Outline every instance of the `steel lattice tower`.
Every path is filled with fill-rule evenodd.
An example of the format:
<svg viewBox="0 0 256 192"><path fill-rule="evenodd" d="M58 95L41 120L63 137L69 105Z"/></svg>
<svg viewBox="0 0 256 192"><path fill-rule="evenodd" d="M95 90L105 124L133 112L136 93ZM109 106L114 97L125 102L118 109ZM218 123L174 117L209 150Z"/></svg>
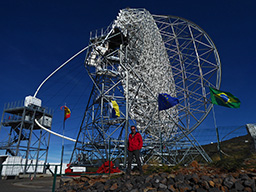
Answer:
<svg viewBox="0 0 256 192"><path fill-rule="evenodd" d="M43 130L35 124L35 118L44 126L48 129L51 130L52 116L53 110L45 108L40 105L36 105L27 100L24 102L14 102L5 104L4 109L2 116L0 128L4 129L9 132L8 138L5 141L4 137L0 143L0 150L4 150L6 155L22 157L24 161L19 163L25 168L22 168L24 174L27 173L30 167L34 167L34 175L36 175L37 170L40 169L45 173L45 168L48 156L49 145L50 139L50 133ZM38 164L44 162L44 167L38 167Z"/></svg>

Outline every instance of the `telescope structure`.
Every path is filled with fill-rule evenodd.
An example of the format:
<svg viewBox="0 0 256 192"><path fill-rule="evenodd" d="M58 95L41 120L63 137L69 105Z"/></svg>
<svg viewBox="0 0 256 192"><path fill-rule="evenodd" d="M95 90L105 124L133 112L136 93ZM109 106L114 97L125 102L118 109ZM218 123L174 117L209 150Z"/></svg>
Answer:
<svg viewBox="0 0 256 192"><path fill-rule="evenodd" d="M216 47L206 32L194 23L180 17L159 15L153 15L144 9L133 9L127 8L120 11L117 17L107 28L91 33L89 48L87 52L84 64L93 85L76 141L70 161L74 165L95 165L109 160L125 166L127 151L127 139L131 125L135 125L143 138L143 146L141 153L143 163L147 164L153 161L172 165L189 163L198 156L202 156L205 161L210 162L211 160L192 134L209 113L211 108L209 87L219 88L221 77L221 66L219 57ZM158 111L158 97L159 93L166 93L171 96L179 99L179 104L169 109ZM112 100L119 106L120 116L112 117Z"/></svg>

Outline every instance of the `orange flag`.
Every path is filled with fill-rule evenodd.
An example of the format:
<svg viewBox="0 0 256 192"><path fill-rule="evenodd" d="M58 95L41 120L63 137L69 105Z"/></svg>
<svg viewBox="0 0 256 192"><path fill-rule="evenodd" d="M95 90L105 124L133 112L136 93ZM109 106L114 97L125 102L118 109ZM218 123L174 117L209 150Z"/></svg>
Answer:
<svg viewBox="0 0 256 192"><path fill-rule="evenodd" d="M66 106L62 106L61 109L62 111L64 107L64 121L70 117L71 116L71 112L69 108Z"/></svg>

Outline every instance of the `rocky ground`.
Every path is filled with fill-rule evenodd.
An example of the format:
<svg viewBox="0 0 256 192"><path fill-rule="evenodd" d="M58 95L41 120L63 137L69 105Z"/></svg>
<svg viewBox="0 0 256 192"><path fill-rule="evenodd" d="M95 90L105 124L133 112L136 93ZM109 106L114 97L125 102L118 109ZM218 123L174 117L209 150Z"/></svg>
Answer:
<svg viewBox="0 0 256 192"><path fill-rule="evenodd" d="M132 175L130 178L123 174L112 176L85 176L77 178L63 178L62 177L59 188L55 191L60 192L64 191L69 192L81 192L85 191L89 192L104 191L120 191L143 192L153 192L157 191L170 192L184 192L188 191L201 192L207 191L211 192L228 191L236 192L241 191L256 192L256 168L239 169L235 171L229 172L216 168L205 165L200 165L196 162L192 162L190 166L166 172L161 172L148 174L145 170L145 175Z"/></svg>

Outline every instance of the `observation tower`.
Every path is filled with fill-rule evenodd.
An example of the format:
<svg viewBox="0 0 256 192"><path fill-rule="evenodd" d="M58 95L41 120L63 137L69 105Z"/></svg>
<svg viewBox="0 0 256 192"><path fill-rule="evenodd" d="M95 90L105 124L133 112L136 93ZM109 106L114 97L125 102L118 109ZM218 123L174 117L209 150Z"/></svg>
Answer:
<svg viewBox="0 0 256 192"><path fill-rule="evenodd" d="M50 134L42 129L35 123L35 118L45 127L50 130L51 128L53 110L45 108L41 106L41 100L37 98L30 96L26 96L25 101L6 103L4 109L2 116L0 128L1 132L4 129L9 132L8 137L2 139L0 143L0 150L4 150L6 155L20 157L20 161L13 164L22 164L22 171L24 174L29 172L29 171L33 170L35 175L39 169L44 171L41 172L45 172L45 168L48 156L49 145L50 139ZM17 169L21 166L13 166L13 169ZM38 164L43 162L42 166L38 167Z"/></svg>

